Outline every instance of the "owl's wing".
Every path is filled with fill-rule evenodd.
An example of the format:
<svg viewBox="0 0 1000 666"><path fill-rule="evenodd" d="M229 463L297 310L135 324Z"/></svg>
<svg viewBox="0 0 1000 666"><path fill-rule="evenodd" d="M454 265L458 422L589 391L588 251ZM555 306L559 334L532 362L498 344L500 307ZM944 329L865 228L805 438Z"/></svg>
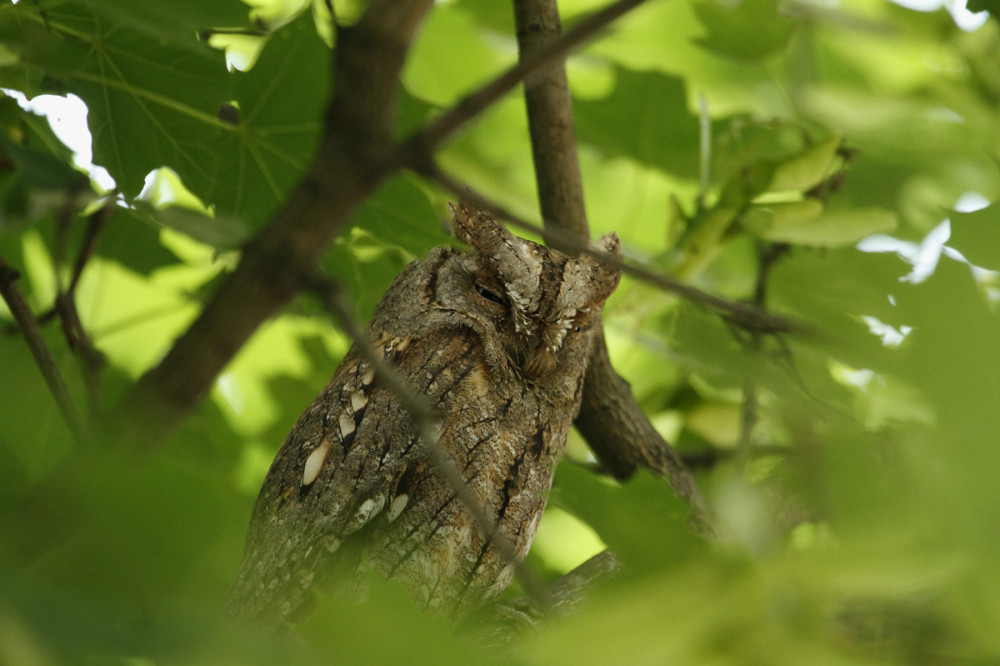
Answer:
<svg viewBox="0 0 1000 666"><path fill-rule="evenodd" d="M397 397L376 378L374 369L353 347L324 390L301 416L286 439L266 477L253 511L243 562L226 601L231 614L265 625L275 625L307 602L312 583L327 579L348 590L358 577L361 558L375 521L392 520L401 508L395 500L401 477L422 452L409 415ZM407 336L384 336L375 343L384 357L406 366L406 353L412 339Z"/></svg>

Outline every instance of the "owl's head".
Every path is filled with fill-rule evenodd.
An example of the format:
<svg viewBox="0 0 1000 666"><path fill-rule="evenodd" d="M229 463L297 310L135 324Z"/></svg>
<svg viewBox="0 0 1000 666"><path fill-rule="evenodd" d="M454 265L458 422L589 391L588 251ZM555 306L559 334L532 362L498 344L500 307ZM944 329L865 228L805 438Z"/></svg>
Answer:
<svg viewBox="0 0 1000 666"><path fill-rule="evenodd" d="M571 257L559 251L515 236L493 217L465 203L450 205L453 224L457 237L472 249L472 253L463 257L462 266L467 278L464 301L476 306L477 319L488 322L494 332L500 335L509 360L527 378L540 379L548 375L562 363L574 364L589 354L590 332L604 302L618 285L621 269L590 255ZM591 246L597 251L621 259L621 245L616 234L608 233Z"/></svg>

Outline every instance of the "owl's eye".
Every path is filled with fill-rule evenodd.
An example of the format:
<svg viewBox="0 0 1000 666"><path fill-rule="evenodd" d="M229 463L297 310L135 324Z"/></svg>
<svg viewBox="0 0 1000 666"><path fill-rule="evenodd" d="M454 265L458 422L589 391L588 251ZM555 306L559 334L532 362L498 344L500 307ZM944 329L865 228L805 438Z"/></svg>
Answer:
<svg viewBox="0 0 1000 666"><path fill-rule="evenodd" d="M474 282L474 288L478 294L485 299L501 305L505 305L505 301L502 296L481 285L479 282Z"/></svg>

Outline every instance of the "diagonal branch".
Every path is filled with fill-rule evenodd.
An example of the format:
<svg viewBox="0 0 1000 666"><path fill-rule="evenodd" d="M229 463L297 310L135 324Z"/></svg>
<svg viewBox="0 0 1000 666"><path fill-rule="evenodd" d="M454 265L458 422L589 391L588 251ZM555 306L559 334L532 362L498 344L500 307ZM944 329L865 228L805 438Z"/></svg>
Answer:
<svg viewBox="0 0 1000 666"><path fill-rule="evenodd" d="M509 222L514 226L542 237L547 243L571 250L577 254L587 254L619 268L625 273L695 304L715 312L731 323L744 329L766 333L805 332L809 330L804 323L765 311L754 304L728 300L647 268L595 250L586 242L556 225L543 229L478 193L470 190L456 179L441 170L434 164L425 164L418 173L458 196L464 198L477 207Z"/></svg>
<svg viewBox="0 0 1000 666"><path fill-rule="evenodd" d="M399 76L412 38L433 0L372 0L361 20L352 27L338 26L332 71L333 95L324 120L324 134L310 168L265 229L244 248L240 264L215 293L191 326L175 343L160 363L140 378L119 407L120 435L154 443L168 436L208 390L220 372L255 331L299 291L294 275L303 267L312 267L363 200L387 177L404 166L419 167L432 162L434 150L488 106L497 101L531 73L571 49L644 0L620 0L583 21L565 37L495 79L434 120L401 144L392 142Z"/></svg>
<svg viewBox="0 0 1000 666"><path fill-rule="evenodd" d="M405 151L417 156L427 156L445 142L465 124L511 91L520 83L552 63L557 62L569 51L591 38L619 17L642 4L645 0L620 0L593 14L558 39L547 41L544 45L484 86L462 98L459 102L417 131L404 143Z"/></svg>
<svg viewBox="0 0 1000 666"><path fill-rule="evenodd" d="M35 319L16 284L19 274L0 257L0 294L6 303L21 331L68 428L75 439L82 440L84 432L84 424L62 376L47 346Z"/></svg>
<svg viewBox="0 0 1000 666"><path fill-rule="evenodd" d="M240 264L208 302L198 318L176 342L160 363L138 380L119 408L121 436L155 443L168 435L209 389L213 381L262 322L271 317L298 292L297 271L314 265L360 204L384 178L398 168L393 155L392 133L394 126L399 77L410 42L433 0L373 0L357 25L339 28L332 66L333 96L326 112L324 134L310 169L265 229L245 247Z"/></svg>

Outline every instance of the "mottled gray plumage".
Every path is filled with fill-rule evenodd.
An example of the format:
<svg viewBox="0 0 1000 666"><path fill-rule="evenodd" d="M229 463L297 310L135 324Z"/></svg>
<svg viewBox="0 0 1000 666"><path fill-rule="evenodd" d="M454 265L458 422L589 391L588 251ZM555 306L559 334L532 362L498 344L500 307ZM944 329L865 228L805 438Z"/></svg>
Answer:
<svg viewBox="0 0 1000 666"><path fill-rule="evenodd" d="M384 358L392 361L412 388L427 398L440 416L439 447L451 457L484 511L524 559L535 534L557 462L563 452L569 428L579 408L585 367L600 307L617 285L620 270L588 256L574 258L515 236L490 217L464 204L451 207L456 234L473 252L442 247L410 265L394 281L377 307L366 334ZM405 406L378 380L372 367L352 347L327 386L294 425L268 473L255 506L242 565L228 596L232 613L263 625L275 625L307 602L313 584L350 597L359 593L368 566L387 577L403 580L418 603L432 610L464 614L500 594L511 581L514 569L430 463ZM619 256L619 240L613 233L598 240L596 248Z"/></svg>

